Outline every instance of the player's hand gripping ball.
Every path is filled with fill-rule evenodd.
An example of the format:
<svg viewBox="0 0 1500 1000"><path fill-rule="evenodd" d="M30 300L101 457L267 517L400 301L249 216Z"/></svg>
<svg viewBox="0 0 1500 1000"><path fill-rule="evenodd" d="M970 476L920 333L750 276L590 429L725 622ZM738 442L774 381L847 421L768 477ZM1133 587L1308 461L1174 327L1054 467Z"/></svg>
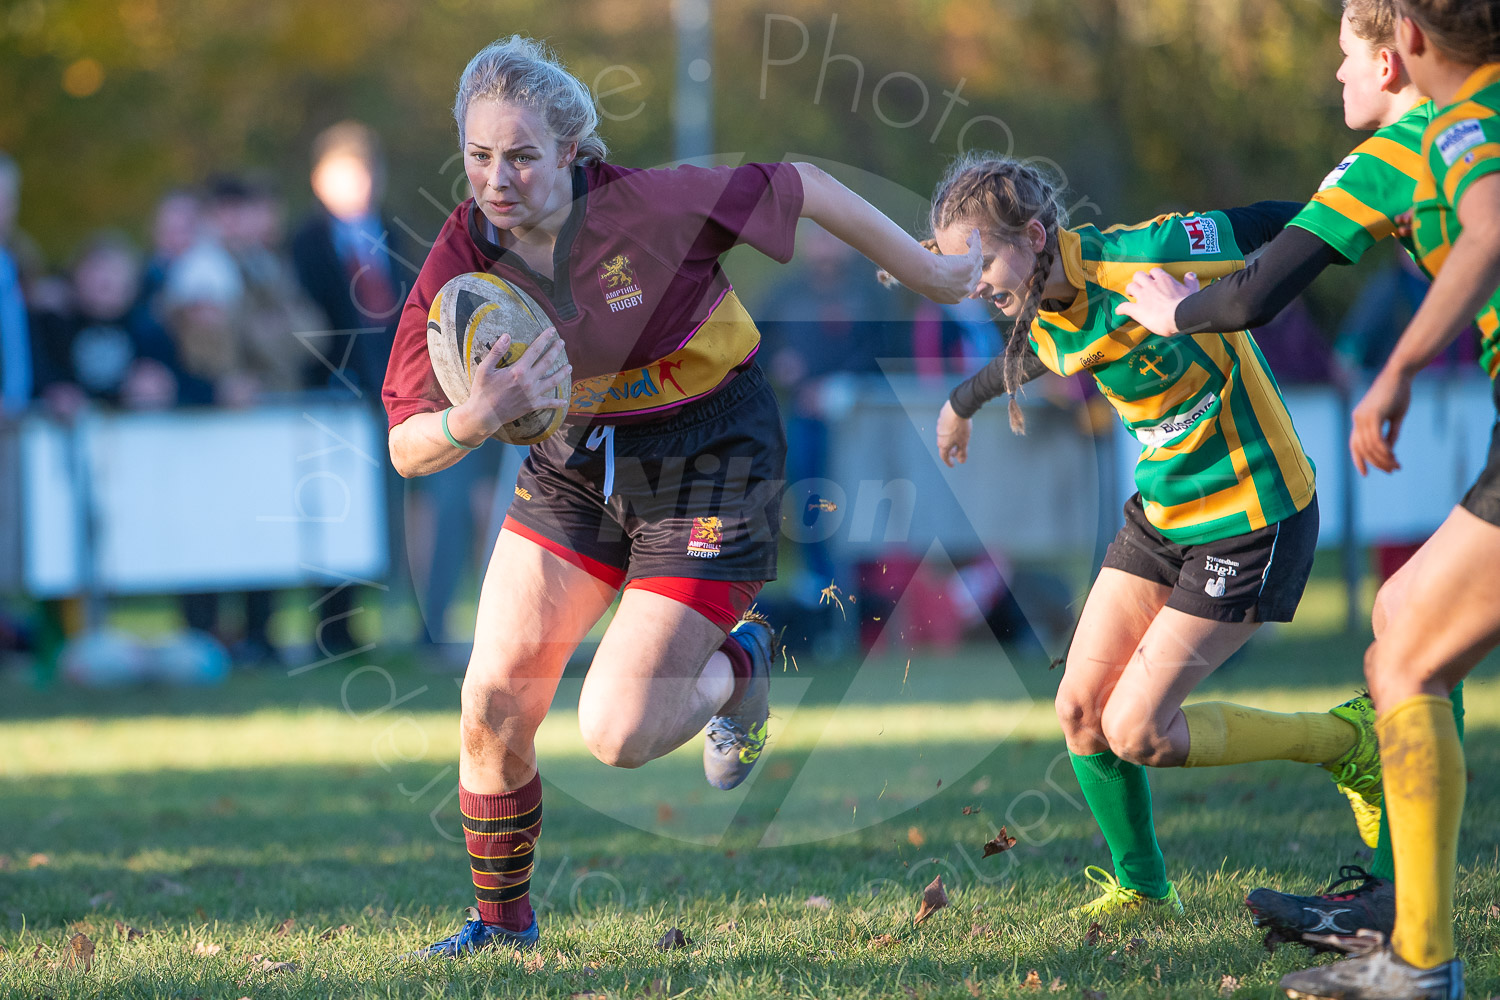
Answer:
<svg viewBox="0 0 1500 1000"><path fill-rule="evenodd" d="M498 367L505 368L515 363L551 324L544 310L523 291L495 275L477 272L459 275L449 280L437 294L430 309L427 330L429 354L438 381L451 403L458 406L468 400L476 366L482 362L503 334L509 334L510 344ZM537 409L498 428L493 437L510 444L533 445L546 439L560 427L567 413L570 386L563 382L550 391L563 405ZM559 349L542 377L551 376L568 363L564 350Z"/></svg>

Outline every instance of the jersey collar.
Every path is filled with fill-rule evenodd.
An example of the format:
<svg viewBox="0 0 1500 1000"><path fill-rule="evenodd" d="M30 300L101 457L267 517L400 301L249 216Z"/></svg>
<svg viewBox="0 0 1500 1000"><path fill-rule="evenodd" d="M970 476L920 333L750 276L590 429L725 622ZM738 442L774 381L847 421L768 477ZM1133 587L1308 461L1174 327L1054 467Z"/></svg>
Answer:
<svg viewBox="0 0 1500 1000"><path fill-rule="evenodd" d="M1468 99L1479 91L1500 81L1500 63L1493 62L1481 65L1469 76L1453 97L1452 104L1456 105L1460 102Z"/></svg>
<svg viewBox="0 0 1500 1000"><path fill-rule="evenodd" d="M1087 318L1088 307L1087 290L1087 278L1082 259L1082 238L1078 232L1061 228L1058 233L1058 252L1063 264L1065 277L1078 291L1073 300L1060 312L1045 311L1051 315L1062 318L1079 328Z"/></svg>
<svg viewBox="0 0 1500 1000"><path fill-rule="evenodd" d="M469 236L483 255L497 263L521 272L542 290L558 312L559 319L566 320L576 317L578 310L571 294L571 276L570 257L575 240L584 223L589 187L587 175L580 164L574 163L571 169L572 203L569 215L556 239L553 257L553 276L549 278L533 270L521 256L499 244L497 228L483 214L476 202L471 205L468 222Z"/></svg>

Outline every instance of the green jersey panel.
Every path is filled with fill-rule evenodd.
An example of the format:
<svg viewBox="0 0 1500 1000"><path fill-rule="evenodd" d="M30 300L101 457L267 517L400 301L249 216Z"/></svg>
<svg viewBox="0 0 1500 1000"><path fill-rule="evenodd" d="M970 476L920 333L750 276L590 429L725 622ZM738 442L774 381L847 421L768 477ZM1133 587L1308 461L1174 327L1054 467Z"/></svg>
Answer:
<svg viewBox="0 0 1500 1000"><path fill-rule="evenodd" d="M1432 102L1426 100L1393 123L1380 129L1358 146L1328 174L1316 194L1289 224L1311 231L1351 262L1359 260L1372 246L1395 233L1395 217L1412 208L1416 186L1427 170L1422 154L1422 136L1434 113ZM1400 238L1409 253L1414 251L1410 237Z"/></svg>
<svg viewBox="0 0 1500 1000"><path fill-rule="evenodd" d="M1491 63L1478 68L1457 92L1454 103L1436 113L1424 133L1423 158L1430 171L1417 186L1413 236L1419 263L1430 276L1438 275L1462 229L1457 209L1469 185L1480 177L1500 170L1500 63ZM1481 334L1480 363L1492 379L1500 372L1500 289L1496 290L1474 318Z"/></svg>
<svg viewBox="0 0 1500 1000"><path fill-rule="evenodd" d="M1245 533L1289 517L1311 502L1315 478L1273 379L1249 332L1159 337L1115 311L1127 298L1123 290L1137 271L1160 266L1180 279L1191 270L1207 283L1244 267L1228 216L1216 213L1162 216L1139 225L1102 230L1089 225L1061 233L1059 251L1068 280L1079 290L1072 305L1061 311L1041 311L1029 332L1038 356L1054 371L1066 376L1087 370L1144 449L1134 472L1147 517L1168 539L1183 544L1194 544Z"/></svg>

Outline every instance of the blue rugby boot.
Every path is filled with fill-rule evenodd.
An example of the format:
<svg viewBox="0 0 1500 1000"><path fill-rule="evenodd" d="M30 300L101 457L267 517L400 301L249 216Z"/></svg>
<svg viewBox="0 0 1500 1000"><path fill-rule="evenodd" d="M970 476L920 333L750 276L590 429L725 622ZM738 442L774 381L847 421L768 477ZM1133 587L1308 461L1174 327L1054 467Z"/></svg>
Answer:
<svg viewBox="0 0 1500 1000"><path fill-rule="evenodd" d="M494 947L525 950L536 946L539 939L539 928L534 914L530 925L523 931L518 932L507 930L497 925L486 924L480 919L478 908L470 906L466 910L466 921L458 932L427 947L403 956L407 959L425 959L435 957L457 958L484 948Z"/></svg>
<svg viewBox="0 0 1500 1000"><path fill-rule="evenodd" d="M723 790L733 789L745 780L765 747L769 709L769 664L777 649L777 642L769 621L752 609L745 614L729 634L729 639L738 642L751 656L752 670L739 703L728 714L713 716L707 723L704 753L705 776L710 785Z"/></svg>

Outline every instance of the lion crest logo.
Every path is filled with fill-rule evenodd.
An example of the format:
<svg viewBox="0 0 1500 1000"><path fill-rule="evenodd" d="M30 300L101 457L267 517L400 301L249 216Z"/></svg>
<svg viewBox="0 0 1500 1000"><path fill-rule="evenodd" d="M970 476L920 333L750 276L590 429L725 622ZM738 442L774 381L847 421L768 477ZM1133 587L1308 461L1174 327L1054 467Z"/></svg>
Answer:
<svg viewBox="0 0 1500 1000"><path fill-rule="evenodd" d="M688 555L700 558L715 558L720 552L723 539L723 523L721 518L715 516L694 518L687 550Z"/></svg>
<svg viewBox="0 0 1500 1000"><path fill-rule="evenodd" d="M643 301L642 291L628 256L622 253L605 260L599 267L598 277L605 301L612 313L637 306Z"/></svg>

